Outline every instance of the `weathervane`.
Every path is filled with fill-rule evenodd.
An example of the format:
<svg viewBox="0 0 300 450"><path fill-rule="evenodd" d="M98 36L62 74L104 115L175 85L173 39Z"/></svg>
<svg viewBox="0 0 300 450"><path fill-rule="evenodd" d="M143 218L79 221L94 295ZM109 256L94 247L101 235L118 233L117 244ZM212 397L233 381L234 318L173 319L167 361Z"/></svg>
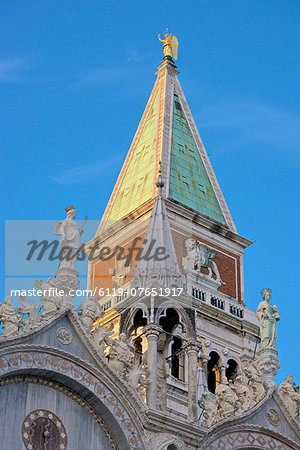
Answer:
<svg viewBox="0 0 300 450"><path fill-rule="evenodd" d="M165 35L165 39L160 39L160 35L159 33L158 38L163 44L163 48L164 56L167 56L172 58L172 54L175 60L177 60L178 46L178 41L175 35L172 36L171 33L168 33L168 28L167 31L163 34Z"/></svg>

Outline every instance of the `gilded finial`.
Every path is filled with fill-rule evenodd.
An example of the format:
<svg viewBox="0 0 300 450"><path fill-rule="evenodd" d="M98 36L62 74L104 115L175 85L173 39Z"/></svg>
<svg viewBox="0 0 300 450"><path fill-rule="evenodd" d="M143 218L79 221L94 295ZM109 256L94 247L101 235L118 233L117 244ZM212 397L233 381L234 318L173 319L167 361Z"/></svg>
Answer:
<svg viewBox="0 0 300 450"><path fill-rule="evenodd" d="M172 59L172 54L175 60L177 60L178 46L178 41L175 35L172 36L171 33L168 33L168 28L167 31L163 34L165 35L165 39L160 39L160 35L159 33L158 38L163 44L163 48L164 56L171 57Z"/></svg>

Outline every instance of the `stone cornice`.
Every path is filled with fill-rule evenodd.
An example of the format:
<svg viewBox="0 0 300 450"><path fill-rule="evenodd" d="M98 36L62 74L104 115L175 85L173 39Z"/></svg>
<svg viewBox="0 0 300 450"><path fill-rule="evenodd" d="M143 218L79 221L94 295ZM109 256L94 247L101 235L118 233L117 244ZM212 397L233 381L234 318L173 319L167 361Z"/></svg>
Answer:
<svg viewBox="0 0 300 450"><path fill-rule="evenodd" d="M178 419L178 417L174 415L162 413L162 412L149 409L145 413L147 418L146 429L151 430L155 429L160 432L169 433L180 436L186 442L188 442L196 446L200 438L202 440L205 435L205 431L200 429L197 425Z"/></svg>
<svg viewBox="0 0 300 450"><path fill-rule="evenodd" d="M194 210L172 199L168 198L166 202L167 209L185 218L186 219L193 220L193 222L198 224L210 230L211 232L216 233L227 238L240 245L244 249L248 247L253 244L253 241L243 237L229 229L226 225L220 223L208 218Z"/></svg>

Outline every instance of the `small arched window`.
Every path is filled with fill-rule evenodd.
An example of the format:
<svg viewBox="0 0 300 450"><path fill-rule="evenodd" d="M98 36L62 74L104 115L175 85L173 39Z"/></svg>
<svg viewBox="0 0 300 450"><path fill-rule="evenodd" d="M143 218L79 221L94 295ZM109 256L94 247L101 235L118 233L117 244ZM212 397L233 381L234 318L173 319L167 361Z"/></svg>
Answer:
<svg viewBox="0 0 300 450"><path fill-rule="evenodd" d="M234 382L237 372L238 365L236 361L232 359L229 359L227 362L228 368L227 366L225 374L228 381Z"/></svg>
<svg viewBox="0 0 300 450"><path fill-rule="evenodd" d="M207 364L207 380L208 390L214 394L217 386L220 382L220 369L219 365L220 359L219 355L215 352L213 351L209 353L210 358Z"/></svg>

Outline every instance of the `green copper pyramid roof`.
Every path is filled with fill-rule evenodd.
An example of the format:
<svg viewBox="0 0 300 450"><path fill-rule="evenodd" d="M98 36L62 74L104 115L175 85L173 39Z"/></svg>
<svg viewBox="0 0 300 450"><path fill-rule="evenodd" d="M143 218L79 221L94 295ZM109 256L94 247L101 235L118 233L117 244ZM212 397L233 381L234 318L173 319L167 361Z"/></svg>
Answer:
<svg viewBox="0 0 300 450"><path fill-rule="evenodd" d="M155 157L155 149L157 130L158 100L158 94L156 94L140 136L121 183L116 197L109 214L107 220L112 221L118 220L134 210L152 197Z"/></svg>
<svg viewBox="0 0 300 450"><path fill-rule="evenodd" d="M208 176L183 110L177 93L174 90L173 107L172 140L171 151L169 190L169 197L221 223L226 224L226 222Z"/></svg>

